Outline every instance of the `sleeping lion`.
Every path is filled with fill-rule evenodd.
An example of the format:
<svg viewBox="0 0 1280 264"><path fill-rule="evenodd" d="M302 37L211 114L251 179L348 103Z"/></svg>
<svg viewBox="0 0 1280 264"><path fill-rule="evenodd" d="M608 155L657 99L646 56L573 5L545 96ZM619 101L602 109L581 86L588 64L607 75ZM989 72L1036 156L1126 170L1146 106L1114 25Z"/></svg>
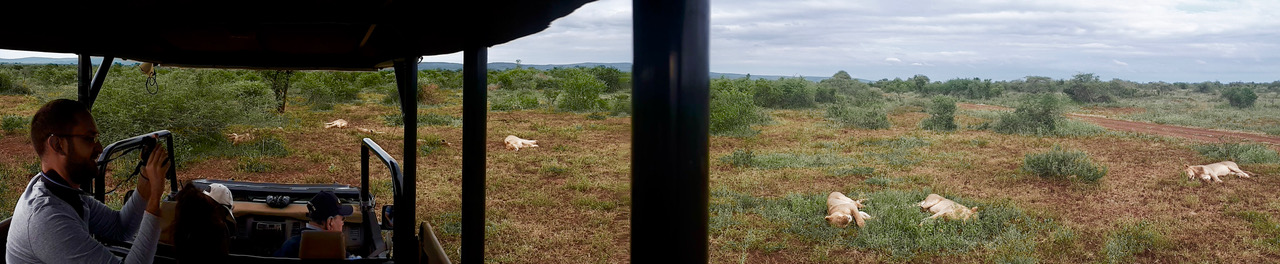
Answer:
<svg viewBox="0 0 1280 264"><path fill-rule="evenodd" d="M839 192L832 192L828 197L827 201L828 207L828 215L824 218L832 225L842 228L847 227L850 222L855 222L860 229L865 226L865 219L873 218L868 214L857 209L865 207L862 203L866 199L853 200Z"/></svg>
<svg viewBox="0 0 1280 264"><path fill-rule="evenodd" d="M971 218L977 220L977 213L980 209L978 206L971 209L965 206L943 197L937 194L929 194L926 199L918 204L925 211L933 213L933 215L924 219L919 225L923 225L924 221L930 219L934 219L943 216L947 219L967 221Z"/></svg>
<svg viewBox="0 0 1280 264"><path fill-rule="evenodd" d="M1189 165L1185 167L1185 171L1188 177L1192 179L1199 178L1204 181L1223 182L1218 176L1229 175L1235 175L1244 178L1250 178L1249 172L1241 170L1236 163L1229 161L1223 161L1217 163L1193 166Z"/></svg>

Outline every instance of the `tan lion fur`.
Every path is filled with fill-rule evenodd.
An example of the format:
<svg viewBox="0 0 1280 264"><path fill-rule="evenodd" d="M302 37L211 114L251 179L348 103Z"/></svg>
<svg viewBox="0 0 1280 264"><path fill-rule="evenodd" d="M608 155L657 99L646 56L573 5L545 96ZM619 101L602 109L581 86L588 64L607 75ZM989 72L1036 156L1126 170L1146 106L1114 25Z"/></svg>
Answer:
<svg viewBox="0 0 1280 264"><path fill-rule="evenodd" d="M504 140L505 146L506 144L506 149L509 149L517 151L521 148L525 148L538 147L536 140L530 140L522 139L513 135L508 135Z"/></svg>
<svg viewBox="0 0 1280 264"><path fill-rule="evenodd" d="M847 227L851 221L855 222L860 229L865 226L865 220L873 218L869 214L859 211L859 209L865 207L862 203L866 199L857 200L853 200L839 192L833 192L829 194L827 201L828 207L828 215L824 218L832 225L842 228Z"/></svg>
<svg viewBox="0 0 1280 264"><path fill-rule="evenodd" d="M970 219L977 219L977 212L980 210L977 206L971 209L965 206L943 197L937 194L929 194L926 199L918 204L924 210L935 214L924 219L935 219L941 216L947 219L956 220L961 220L966 221ZM923 219L921 225L925 222Z"/></svg>
<svg viewBox="0 0 1280 264"><path fill-rule="evenodd" d="M1198 178L1204 181L1222 182L1219 176L1228 175L1235 175L1242 178L1250 178L1250 172L1241 170L1235 162L1229 161L1224 161L1216 163L1208 164L1204 165L1186 166L1185 169L1186 174L1189 178L1194 179Z"/></svg>

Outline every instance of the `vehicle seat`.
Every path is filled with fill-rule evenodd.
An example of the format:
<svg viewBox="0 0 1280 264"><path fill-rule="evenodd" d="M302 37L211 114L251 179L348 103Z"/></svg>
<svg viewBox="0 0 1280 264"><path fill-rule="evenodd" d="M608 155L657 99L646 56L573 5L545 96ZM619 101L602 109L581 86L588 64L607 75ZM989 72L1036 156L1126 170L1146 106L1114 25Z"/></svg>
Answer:
<svg viewBox="0 0 1280 264"><path fill-rule="evenodd" d="M12 218L6 218L0 222L0 252L3 252L7 246L7 234L10 228ZM6 261L0 256L0 263L4 263Z"/></svg>
<svg viewBox="0 0 1280 264"><path fill-rule="evenodd" d="M341 232L334 232L318 230L304 230L301 235L301 240L299 246L299 259L345 259L346 245Z"/></svg>

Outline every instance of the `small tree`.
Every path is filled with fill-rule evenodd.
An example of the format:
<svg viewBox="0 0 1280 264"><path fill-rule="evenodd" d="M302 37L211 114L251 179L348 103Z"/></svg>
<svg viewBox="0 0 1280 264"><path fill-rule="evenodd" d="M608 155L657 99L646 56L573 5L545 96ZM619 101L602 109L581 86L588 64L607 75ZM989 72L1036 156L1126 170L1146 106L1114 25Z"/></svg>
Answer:
<svg viewBox="0 0 1280 264"><path fill-rule="evenodd" d="M1007 134L1025 134L1046 135L1056 133L1058 124L1063 119L1062 114L1062 106L1058 99L1051 95L1042 95L1028 98L1029 100L1024 101L1014 112L1002 114L995 124L993 129L997 132Z"/></svg>
<svg viewBox="0 0 1280 264"><path fill-rule="evenodd" d="M277 111L280 113L284 113L286 107L287 101L288 90L293 80L293 71L287 71L271 70L269 71L260 71L261 77L270 87L273 92L277 105Z"/></svg>
<svg viewBox="0 0 1280 264"><path fill-rule="evenodd" d="M607 89L605 83L597 79L593 75L581 70L565 73L561 78L561 82L564 92L564 98L556 104L557 108L562 111L589 111L604 108L607 102L600 98L600 94Z"/></svg>
<svg viewBox="0 0 1280 264"><path fill-rule="evenodd" d="M1247 108L1253 106L1257 98L1257 94L1252 89L1244 87L1231 87L1223 90L1221 94L1222 97L1228 100L1231 106L1239 108Z"/></svg>
<svg viewBox="0 0 1280 264"><path fill-rule="evenodd" d="M1106 84L1100 81L1098 77L1091 73L1082 73L1076 75L1070 80L1066 82L1066 86L1063 91L1075 101L1085 103L1103 103L1113 101L1112 94L1106 90Z"/></svg>
<svg viewBox="0 0 1280 264"><path fill-rule="evenodd" d="M954 121L954 113L956 109L956 100L949 97L942 96L938 96L933 98L931 106L926 110L931 116L922 122L922 127L927 130L948 131L954 131L957 127Z"/></svg>

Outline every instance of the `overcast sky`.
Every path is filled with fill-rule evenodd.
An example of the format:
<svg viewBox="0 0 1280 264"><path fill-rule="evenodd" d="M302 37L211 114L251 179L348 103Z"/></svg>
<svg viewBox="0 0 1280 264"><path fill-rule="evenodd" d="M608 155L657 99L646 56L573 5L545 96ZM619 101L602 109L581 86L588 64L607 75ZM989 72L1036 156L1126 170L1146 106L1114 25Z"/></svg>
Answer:
<svg viewBox="0 0 1280 264"><path fill-rule="evenodd" d="M712 0L710 46L711 70L716 72L782 75L827 76L844 69L854 77L875 80L924 74L935 80L978 77L1000 80L1016 79L1031 75L1067 78L1076 73L1094 73L1104 80L1115 78L1137 81L1280 81L1280 0L968 0L964 1L874 0L807 1L803 0ZM547 31L493 47L488 55L491 62L513 62L518 59L527 64L556 64L586 62L631 62L631 1L605 0L589 4L552 24ZM32 57L71 57L67 54L35 54L0 50L0 58ZM426 57L425 61L461 62L461 54Z"/></svg>

